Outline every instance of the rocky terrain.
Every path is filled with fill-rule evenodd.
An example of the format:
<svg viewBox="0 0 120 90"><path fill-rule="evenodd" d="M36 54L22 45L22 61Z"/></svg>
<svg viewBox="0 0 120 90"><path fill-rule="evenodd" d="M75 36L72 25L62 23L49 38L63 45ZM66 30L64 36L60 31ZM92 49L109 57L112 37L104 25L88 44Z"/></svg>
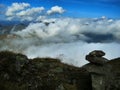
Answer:
<svg viewBox="0 0 120 90"><path fill-rule="evenodd" d="M117 58L109 61L103 57L105 54L104 52L100 51L94 51L90 53L86 57L86 58L90 63L87 64L82 67L77 67L73 66L63 63L61 63L59 59L47 58L41 58L29 59L24 55L7 51L4 51L0 52L0 90L120 90L120 58Z"/></svg>
<svg viewBox="0 0 120 90"><path fill-rule="evenodd" d="M99 51L95 50L95 51L89 53L89 55L86 55L86 58L90 63L83 66L83 68L85 68L91 75L92 85L92 89L95 90L120 90L120 70L119 72L120 66L120 58L117 58L112 60L108 60L102 56L106 55L105 54L103 51Z"/></svg>

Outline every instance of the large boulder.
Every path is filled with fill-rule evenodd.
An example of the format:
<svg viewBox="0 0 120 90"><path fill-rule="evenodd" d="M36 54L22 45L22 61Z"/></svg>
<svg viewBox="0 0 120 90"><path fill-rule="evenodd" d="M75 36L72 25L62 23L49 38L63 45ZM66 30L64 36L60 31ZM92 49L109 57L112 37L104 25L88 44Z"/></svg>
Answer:
<svg viewBox="0 0 120 90"><path fill-rule="evenodd" d="M120 67L120 58L115 59L111 60L107 60L107 59L103 57L106 54L102 51L96 50L91 52L87 55L86 56L86 61L87 59L90 63L83 66L83 68L85 68L91 75L92 85L92 89L95 90L120 90L120 69L119 71Z"/></svg>
<svg viewBox="0 0 120 90"><path fill-rule="evenodd" d="M83 68L84 68L90 73L92 82L92 86L93 90L108 90L110 89L106 89L111 85L113 73L110 72L112 72L111 69L112 68L109 64L107 65L108 64L101 65L90 63L83 66Z"/></svg>
<svg viewBox="0 0 120 90"><path fill-rule="evenodd" d="M109 90L120 90L120 58L118 58L110 60L107 64L111 66L112 67L111 70L111 74L108 75L111 75L112 73L112 76L110 80L112 80L111 87L110 85Z"/></svg>

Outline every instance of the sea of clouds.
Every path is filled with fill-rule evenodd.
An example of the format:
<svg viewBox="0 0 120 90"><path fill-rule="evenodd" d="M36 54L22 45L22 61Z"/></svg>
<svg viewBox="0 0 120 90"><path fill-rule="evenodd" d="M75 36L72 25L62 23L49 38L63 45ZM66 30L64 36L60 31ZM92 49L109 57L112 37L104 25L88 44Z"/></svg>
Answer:
<svg viewBox="0 0 120 90"><path fill-rule="evenodd" d="M96 50L103 50L106 54L106 58L110 59L120 57L120 52L119 54L120 48L120 20L118 19L110 19L105 17L99 18L61 18L56 18L43 16L45 17L40 16L34 20L36 21L31 23L25 28L25 29L17 31L18 30L12 30L11 34L4 38L0 40L0 50L8 50L13 51L18 53L22 53L26 55L30 58L41 57L46 57L59 58L63 62L77 66L81 66L87 63L89 63L85 60L85 56L91 51ZM11 18L15 18L15 17L19 18L20 15L23 15L22 19L28 16L24 16L26 12L28 13L31 18L32 13L29 12L36 12L44 10L44 8L43 7L35 9L35 8L24 10L23 9L31 6L28 4L22 3L22 7L20 9L20 4L16 3L9 7L6 13L7 14L9 19ZM63 13L65 10L61 7L56 6L51 8L51 9L47 11L47 14L59 13ZM21 9L22 11L15 13L16 12L16 8L14 7L19 7L20 11Z"/></svg>

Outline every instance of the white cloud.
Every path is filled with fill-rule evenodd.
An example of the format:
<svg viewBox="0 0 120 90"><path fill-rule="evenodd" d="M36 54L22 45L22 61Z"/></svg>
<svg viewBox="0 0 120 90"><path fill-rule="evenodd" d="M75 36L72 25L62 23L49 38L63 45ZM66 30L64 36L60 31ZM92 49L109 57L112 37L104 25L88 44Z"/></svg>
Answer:
<svg viewBox="0 0 120 90"><path fill-rule="evenodd" d="M32 6L28 3L14 3L10 6L8 6L8 7L5 14L7 16L7 20L14 20L12 19L16 20L25 21L25 20L32 21L33 20L38 21L42 19L47 16L48 13L48 15L55 14L61 14L65 11L62 7L58 6L53 6L50 10L46 11L45 12L45 8L41 6L42 7L30 7Z"/></svg>
<svg viewBox="0 0 120 90"><path fill-rule="evenodd" d="M44 12L44 7L34 7L32 8L28 8L30 9L23 10L17 13L16 12L16 17L17 17L22 21L26 21L24 20L28 21L31 21L37 19L40 13L42 13L43 10Z"/></svg>
<svg viewBox="0 0 120 90"><path fill-rule="evenodd" d="M28 3L13 3L12 5L8 7L6 12L5 15L7 16L7 20L14 20L12 19L24 21L27 20L29 21L36 20L39 15L40 17L40 15L42 12L43 11L46 9L43 7L30 7L30 4Z"/></svg>
<svg viewBox="0 0 120 90"><path fill-rule="evenodd" d="M85 56L90 52L94 50L103 50L106 54L106 56L105 57L109 59L116 58L120 56L119 49L120 51L120 44L118 43L88 43L80 41L74 42L75 41L68 43L54 43L56 42L52 43L49 43L43 44L39 38L39 40L36 38L17 38L10 40L10 39L3 41L5 42L0 41L0 46L1 44L0 50L8 50L13 51L18 53L22 53L26 55L30 58L41 57L47 57L58 58L62 60L62 62L63 62L77 66L81 66L87 63L89 63L85 60Z"/></svg>
<svg viewBox="0 0 120 90"><path fill-rule="evenodd" d="M49 10L47 12L48 15L53 14L57 14L55 13L61 14L65 11L62 7L58 6L54 6Z"/></svg>
<svg viewBox="0 0 120 90"><path fill-rule="evenodd" d="M30 7L30 4L28 3L14 3L10 6L9 6L6 12L6 16L13 16L14 15L16 11L24 10L25 8Z"/></svg>
<svg viewBox="0 0 120 90"><path fill-rule="evenodd" d="M37 14L42 12L44 9L44 7L37 7L35 8L30 8L26 10L21 11L17 13L16 14L16 15L21 17L22 16L30 16L37 13Z"/></svg>
<svg viewBox="0 0 120 90"><path fill-rule="evenodd" d="M35 23L31 24L25 29L23 31L17 32L15 33L21 35L23 37L33 37L30 35L33 35L43 39L44 41L44 39L49 41L53 41L55 40L68 42L72 40L74 41L75 40L81 40L86 41L91 39L91 41L93 41L97 39L96 37L96 39L91 37L91 36L88 35L90 34L97 35L101 36L108 37L107 35L112 35L114 40L116 41L117 39L119 42L120 38L120 30L119 32L120 28L120 20L115 20L111 22L107 22L110 20L105 19L107 20L94 21L94 19L80 19L64 18L57 19L51 20L53 19L47 19L47 18L42 22L46 22L50 23L47 27L45 24L41 23ZM107 38L103 39L100 40L103 41ZM51 23L54 21L56 23ZM20 34L23 33L25 34ZM100 38L102 37L97 37ZM87 26L86 24L87 22ZM111 36L110 38L112 38Z"/></svg>
<svg viewBox="0 0 120 90"><path fill-rule="evenodd" d="M38 16L36 19L36 21L40 21L46 19L46 16Z"/></svg>

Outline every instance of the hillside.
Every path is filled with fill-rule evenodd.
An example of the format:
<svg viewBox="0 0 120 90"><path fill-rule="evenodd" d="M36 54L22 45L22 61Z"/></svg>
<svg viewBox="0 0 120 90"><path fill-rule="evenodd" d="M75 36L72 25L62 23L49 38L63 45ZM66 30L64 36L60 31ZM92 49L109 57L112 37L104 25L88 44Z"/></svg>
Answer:
<svg viewBox="0 0 120 90"><path fill-rule="evenodd" d="M90 75L86 70L72 66L65 64L61 63L58 59L46 58L36 58L32 60L29 59L25 56L21 54L17 54L10 52L4 51L6 52L0 52L0 90L77 90L78 88L82 88L79 90L91 90L91 85Z"/></svg>
<svg viewBox="0 0 120 90"><path fill-rule="evenodd" d="M0 52L0 90L120 90L120 79L119 74L120 74L119 70L120 66L120 58L112 60L108 62L104 65L98 65L91 63L87 64L82 67L79 68L79 67L72 66L64 63L61 63L59 59L47 58L41 58L29 59L24 55L11 52L7 51L2 51L4 52ZM99 83L100 81L100 85Z"/></svg>

